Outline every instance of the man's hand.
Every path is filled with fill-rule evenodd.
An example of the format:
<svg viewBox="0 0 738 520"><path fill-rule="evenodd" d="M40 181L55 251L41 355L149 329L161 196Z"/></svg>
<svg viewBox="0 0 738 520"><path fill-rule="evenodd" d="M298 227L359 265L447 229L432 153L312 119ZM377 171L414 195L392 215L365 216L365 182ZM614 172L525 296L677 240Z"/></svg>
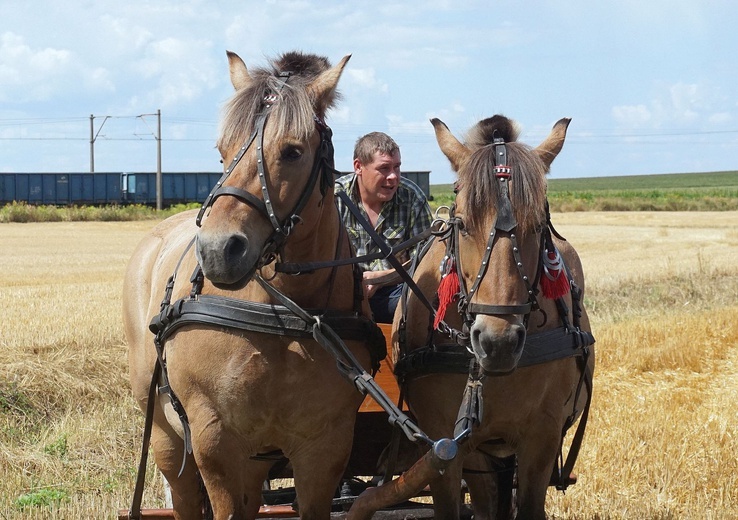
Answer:
<svg viewBox="0 0 738 520"><path fill-rule="evenodd" d="M376 291L378 289L384 286L399 281L399 278L394 269L388 269L390 270L372 271L365 271L363 274L363 283L368 297L371 297ZM392 282L394 275L398 278L397 281Z"/></svg>
<svg viewBox="0 0 738 520"><path fill-rule="evenodd" d="M363 276L363 283L367 292L367 297L371 297L376 291L378 289L384 286L397 284L403 282L402 278L395 269L386 269L388 270L370 271L364 271ZM402 265L404 269L408 269L410 265L411 261L407 259Z"/></svg>

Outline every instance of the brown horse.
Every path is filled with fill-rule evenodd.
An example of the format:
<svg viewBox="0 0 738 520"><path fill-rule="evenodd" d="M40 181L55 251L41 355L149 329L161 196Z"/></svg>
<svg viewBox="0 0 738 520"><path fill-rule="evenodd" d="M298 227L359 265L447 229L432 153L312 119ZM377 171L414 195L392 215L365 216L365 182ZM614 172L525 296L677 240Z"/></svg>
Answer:
<svg viewBox="0 0 738 520"><path fill-rule="evenodd" d="M482 384L481 416L456 460L432 486L437 517L457 518L464 456L480 461L480 453L497 457L517 456L517 518L545 519L544 500L565 429L584 405L588 388L580 389L584 367L581 357L573 356L518 368L527 338L562 327L556 301L537 295L546 275L542 273L542 257L552 250L546 199L546 174L563 145L569 119L559 120L546 140L534 150L518 142L515 123L499 115L480 122L469 131L465 145L458 141L440 120L432 120L439 145L457 173L457 193L449 238L436 241L413 274L426 295L437 293L441 280L440 266L445 256L452 258L459 276L462 306L449 306L444 319L452 329L468 331L468 346L482 370L478 379ZM452 437L467 377L455 374L430 372L406 376L407 400L420 425L431 438ZM394 344L397 359L427 345L431 312L410 295L404 317L399 309L394 328L405 328L405 345ZM475 518L494 518L496 508L481 499L487 490L480 487L480 483L490 479L464 474L475 504ZM583 291L584 283L578 255L568 243L557 240L556 247L562 253L576 287ZM584 309L563 341L575 354L579 332L591 330ZM444 333L436 331L432 342L437 348L444 343ZM569 310L575 308L571 290L562 298ZM594 370L594 355L588 356L589 370Z"/></svg>
<svg viewBox="0 0 738 520"><path fill-rule="evenodd" d="M128 265L124 290L124 324L129 347L130 381L137 402L144 411L157 354L148 324L158 315L169 277L176 272L167 301L185 301L183 308L210 305L241 308L244 301L259 308L258 315L273 325L294 318L274 311L286 301L310 310L310 316L341 315L365 328L349 337L348 348L362 366L370 366L369 343L375 328L351 264L322 268L301 276L280 272L277 264L330 261L351 257L350 244L340 223L333 196L332 149L324 115L337 98L336 87L349 55L332 68L325 58L295 52L284 54L264 69L248 70L238 55L229 52L230 77L236 92L225 108L218 145L226 172L199 215L188 212L166 219L141 242ZM202 519L203 482L216 519L255 518L260 507L262 486L272 463L253 456L280 449L292 464L301 518L329 518L331 503L350 454L355 415L363 396L337 371L335 358L313 338L286 330L272 334L255 328L223 326L228 314L217 315L215 324L189 321L166 334L162 354L172 394L168 394L165 379L159 381L158 403L155 408L152 441L156 464L171 485L176 519ZM180 311L172 306L158 320L164 323ZM187 421L182 421L174 410L178 399ZM192 455L184 450L188 427Z"/></svg>
<svg viewBox="0 0 738 520"><path fill-rule="evenodd" d="M547 139L535 149L517 142L516 124L502 116L494 116L473 126L464 144L457 140L440 120L432 120L439 145L458 175L455 203L445 224L448 230L433 242L412 276L428 300L439 296L438 319L416 294L410 292L396 312L393 328L393 352L398 377L404 385L407 402L425 433L432 439L457 437L462 445L456 458L441 475L430 480L436 518L459 518L461 475L469 486L476 519L506 518L516 506L519 519L545 519L544 502L564 433L585 407L590 389L594 358L586 313L580 306L584 281L578 255L566 241L553 239L546 201L546 174L564 142L569 119L558 121ZM492 461L514 456L517 461L517 505L505 504L513 491L500 491L499 502L494 499L498 480L494 473L486 473ZM384 495L394 500L405 498L402 491L415 491L429 473L423 459L395 484L390 482ZM381 488L358 499L351 518L368 518L364 511L383 505ZM558 261L557 251L564 257L566 268ZM460 303L448 299L458 293Z"/></svg>

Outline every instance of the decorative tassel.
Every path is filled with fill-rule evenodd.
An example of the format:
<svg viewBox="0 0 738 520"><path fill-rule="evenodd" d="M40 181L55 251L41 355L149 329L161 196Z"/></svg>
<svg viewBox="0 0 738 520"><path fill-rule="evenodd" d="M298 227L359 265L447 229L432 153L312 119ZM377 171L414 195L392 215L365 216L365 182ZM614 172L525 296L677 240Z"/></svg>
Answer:
<svg viewBox="0 0 738 520"><path fill-rule="evenodd" d="M550 252L547 248L543 253L543 275L540 282L542 295L546 298L551 299L555 299L565 296L570 290L570 285L560 254L556 248L554 246Z"/></svg>
<svg viewBox="0 0 738 520"><path fill-rule="evenodd" d="M458 275L456 269L455 263L451 263L449 270L442 278L437 292L439 301L438 307L434 323L434 329L437 329L439 325L444 318L448 305L459 298L460 287Z"/></svg>

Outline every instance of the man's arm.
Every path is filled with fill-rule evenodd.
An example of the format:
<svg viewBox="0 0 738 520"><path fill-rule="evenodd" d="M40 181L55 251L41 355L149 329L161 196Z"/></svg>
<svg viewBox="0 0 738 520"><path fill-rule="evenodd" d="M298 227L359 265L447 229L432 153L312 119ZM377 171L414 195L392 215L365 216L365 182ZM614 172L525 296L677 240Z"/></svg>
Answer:
<svg viewBox="0 0 738 520"><path fill-rule="evenodd" d="M365 271L363 274L363 282L366 288L369 298L378 289L384 286L391 285L395 285L402 282L402 279L395 269L387 269L389 270L373 271ZM412 261L408 260L402 264L403 268L407 269Z"/></svg>

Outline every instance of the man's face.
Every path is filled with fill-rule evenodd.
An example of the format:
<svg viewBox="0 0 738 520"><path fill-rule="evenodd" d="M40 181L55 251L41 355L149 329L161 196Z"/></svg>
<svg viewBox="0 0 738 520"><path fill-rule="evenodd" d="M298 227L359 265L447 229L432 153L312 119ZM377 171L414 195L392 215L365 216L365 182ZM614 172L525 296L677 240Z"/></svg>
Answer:
<svg viewBox="0 0 738 520"><path fill-rule="evenodd" d="M362 193L362 197L368 197L376 201L385 202L391 200L396 192L400 182L400 175L401 158L399 150L390 155L378 152L374 153L372 161L367 164L363 164L357 158L354 162L354 168L359 178Z"/></svg>

